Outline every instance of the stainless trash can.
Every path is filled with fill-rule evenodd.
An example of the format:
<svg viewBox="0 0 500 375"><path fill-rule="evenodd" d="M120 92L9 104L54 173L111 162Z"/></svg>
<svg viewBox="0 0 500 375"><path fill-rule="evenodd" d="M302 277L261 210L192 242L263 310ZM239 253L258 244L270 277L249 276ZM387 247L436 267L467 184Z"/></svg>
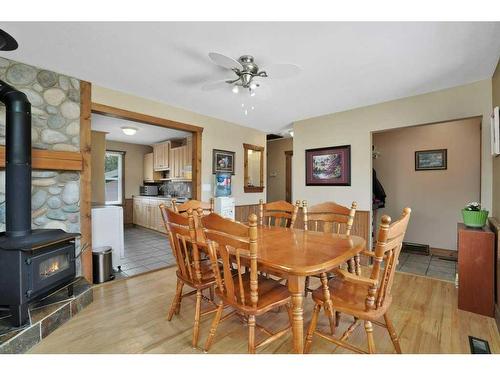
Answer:
<svg viewBox="0 0 500 375"><path fill-rule="evenodd" d="M102 283L114 279L113 271L112 266L112 248L109 246L105 246L92 249L93 265L93 282L96 284Z"/></svg>

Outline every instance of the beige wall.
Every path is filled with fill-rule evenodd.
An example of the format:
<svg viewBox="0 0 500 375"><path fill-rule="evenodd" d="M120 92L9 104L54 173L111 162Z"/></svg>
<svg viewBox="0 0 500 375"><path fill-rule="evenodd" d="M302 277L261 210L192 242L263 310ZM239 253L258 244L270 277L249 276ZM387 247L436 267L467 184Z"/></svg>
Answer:
<svg viewBox="0 0 500 375"><path fill-rule="evenodd" d="M373 134L373 144L381 156L373 160L373 166L387 195L385 208L379 210L377 215L387 214L393 218L398 218L403 207L408 206L412 208L412 219L408 227L405 240L411 242L427 244L435 248L456 250L456 223L462 220L460 210L466 203L480 200L480 135L480 119L473 119L440 124L405 128ZM414 171L415 150L447 149L447 169L432 171Z"/></svg>
<svg viewBox="0 0 500 375"><path fill-rule="evenodd" d="M493 212L492 216L500 218L500 156L496 156L493 160ZM492 101L493 107L500 106L500 61L497 66L494 74L492 80Z"/></svg>
<svg viewBox="0 0 500 375"><path fill-rule="evenodd" d="M139 195L139 188L143 183L143 160L145 154L153 152L152 146L111 141L107 140L106 143L106 149L112 151L125 151L125 171L124 176L125 187L124 198L130 198L134 195Z"/></svg>
<svg viewBox="0 0 500 375"><path fill-rule="evenodd" d="M239 125L171 106L167 104L93 85L92 90L92 102L108 105L150 115L199 126L204 128L202 139L202 199L207 200L213 195L212 150L217 149L235 151L235 176L233 176L233 195L236 200L236 205L255 204L261 199L265 199L265 193L244 193L243 189L244 179L244 172L243 143L247 143L266 147L266 137L265 133Z"/></svg>
<svg viewBox="0 0 500 375"><path fill-rule="evenodd" d="M285 151L293 151L293 138L284 138L284 139L269 141L267 145L267 201L286 200L286 162ZM275 176L271 176L271 174L275 174ZM294 178L292 172L292 179Z"/></svg>
<svg viewBox="0 0 500 375"><path fill-rule="evenodd" d="M104 179L105 161L106 139L105 141L106 132L92 131L91 134L91 143L92 147L91 158L91 199L93 204L105 204L105 183Z"/></svg>
<svg viewBox="0 0 500 375"><path fill-rule="evenodd" d="M371 133L383 130L461 119L480 115L483 119L482 123L481 180L481 199L485 209L492 209L492 160L489 147L490 143L489 117L491 112L492 94L491 79L477 82L449 89L383 103L296 122L294 126L293 195L295 199L307 199L311 204L331 199L347 206L354 200L358 201L358 207L362 210L370 210L372 197L371 168L372 163L371 152ZM305 149L340 145L351 144L351 186L341 187L305 186Z"/></svg>

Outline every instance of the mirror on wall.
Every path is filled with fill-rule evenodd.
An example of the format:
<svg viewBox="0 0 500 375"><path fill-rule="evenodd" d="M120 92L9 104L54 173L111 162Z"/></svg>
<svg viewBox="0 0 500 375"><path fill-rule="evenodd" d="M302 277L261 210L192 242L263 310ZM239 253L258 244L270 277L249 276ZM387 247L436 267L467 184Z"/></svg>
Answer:
<svg viewBox="0 0 500 375"><path fill-rule="evenodd" d="M243 143L244 151L244 192L262 192L264 188L264 147Z"/></svg>

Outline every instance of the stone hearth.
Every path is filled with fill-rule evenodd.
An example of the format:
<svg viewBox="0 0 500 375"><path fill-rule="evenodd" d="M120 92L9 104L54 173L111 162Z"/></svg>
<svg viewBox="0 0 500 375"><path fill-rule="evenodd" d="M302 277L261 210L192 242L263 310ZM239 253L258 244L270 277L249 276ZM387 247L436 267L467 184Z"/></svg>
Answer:
<svg viewBox="0 0 500 375"><path fill-rule="evenodd" d="M93 292L92 285L82 278L78 278L73 284L73 296L68 297L67 288L63 288L47 297L31 305L29 309L30 323L22 327L13 327L10 323L8 311L0 311L0 354L11 354L24 353L34 346L78 313L93 301Z"/></svg>

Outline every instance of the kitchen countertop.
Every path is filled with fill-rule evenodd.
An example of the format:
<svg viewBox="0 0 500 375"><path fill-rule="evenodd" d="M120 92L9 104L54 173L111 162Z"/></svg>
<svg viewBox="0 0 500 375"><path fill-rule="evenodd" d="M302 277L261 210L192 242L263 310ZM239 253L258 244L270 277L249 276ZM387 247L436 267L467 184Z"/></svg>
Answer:
<svg viewBox="0 0 500 375"><path fill-rule="evenodd" d="M152 198L157 199L168 200L169 201L173 199L180 200L190 200L190 198L182 197L171 197L159 195L157 196L153 196L137 195L133 195L133 198Z"/></svg>

